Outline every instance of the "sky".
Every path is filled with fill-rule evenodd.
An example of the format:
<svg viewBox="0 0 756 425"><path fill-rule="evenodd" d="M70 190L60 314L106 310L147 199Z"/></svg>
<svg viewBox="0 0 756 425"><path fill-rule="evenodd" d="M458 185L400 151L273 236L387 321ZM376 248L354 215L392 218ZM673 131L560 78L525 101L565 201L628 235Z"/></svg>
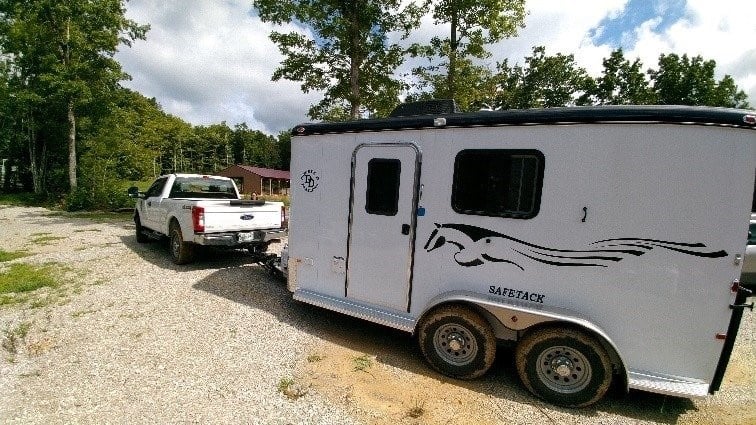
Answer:
<svg viewBox="0 0 756 425"><path fill-rule="evenodd" d="M298 82L282 80L274 82L270 78L283 57L268 36L271 31L288 32L305 30L291 25L276 26L262 22L255 16L251 0L129 0L126 4L128 18L151 26L146 39L134 42L131 48L123 46L115 56L132 79L122 84L158 101L165 111L195 125L208 125L224 122L230 126L241 123L269 134L277 134L309 120L306 114L310 105L318 102L322 95L316 92L303 93ZM716 79L730 74L739 88L748 94L750 104L756 108L756 21L753 17L753 0L575 0L568 2L549 0L527 0L525 26L516 36L489 46L491 65L508 58L509 65L524 64L524 58L531 55L533 46L545 45L547 54L573 54L578 65L595 77L601 74L603 61L615 48L622 48L628 60L640 59L645 69L656 68L660 54L686 54L716 61ZM405 42L427 43L434 35L446 36L448 27L434 25L430 18L426 18ZM408 62L396 72L406 72L413 64Z"/></svg>

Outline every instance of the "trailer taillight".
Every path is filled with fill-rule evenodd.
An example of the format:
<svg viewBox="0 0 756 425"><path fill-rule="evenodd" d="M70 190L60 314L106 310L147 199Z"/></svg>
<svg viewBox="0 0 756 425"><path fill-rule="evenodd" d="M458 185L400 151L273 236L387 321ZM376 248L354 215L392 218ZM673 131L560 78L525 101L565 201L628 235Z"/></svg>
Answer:
<svg viewBox="0 0 756 425"><path fill-rule="evenodd" d="M285 206L282 206L281 209L281 226L283 227L285 226L286 218L286 210Z"/></svg>
<svg viewBox="0 0 756 425"><path fill-rule="evenodd" d="M193 206L191 210L192 212L192 216L193 228L194 232L204 232L205 228L205 216L203 207Z"/></svg>

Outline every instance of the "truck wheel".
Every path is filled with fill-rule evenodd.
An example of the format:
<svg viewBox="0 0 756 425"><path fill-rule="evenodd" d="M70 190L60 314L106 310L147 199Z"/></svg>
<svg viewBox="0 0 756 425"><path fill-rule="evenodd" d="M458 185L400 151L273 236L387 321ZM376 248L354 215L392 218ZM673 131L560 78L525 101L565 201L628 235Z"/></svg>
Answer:
<svg viewBox="0 0 756 425"><path fill-rule="evenodd" d="M150 238L144 234L144 228L142 227L140 218L138 214L136 214L134 219L135 223L135 227L136 241L139 243L146 243L150 241Z"/></svg>
<svg viewBox="0 0 756 425"><path fill-rule="evenodd" d="M448 376L461 379L473 379L486 373L493 363L495 357L496 343L494 334L486 320L473 310L460 306L449 306L437 310L431 313L420 322L418 339L422 353L433 368Z"/></svg>
<svg viewBox="0 0 756 425"><path fill-rule="evenodd" d="M170 226L170 251L172 259L174 263L180 265L189 263L192 259L193 253L193 247L190 243L184 242L181 229L178 224L175 223Z"/></svg>
<svg viewBox="0 0 756 425"><path fill-rule="evenodd" d="M515 351L516 367L521 380L531 393L553 404L568 407L582 407L590 405L602 398L609 388L612 379L610 362L608 355L600 343L594 338L584 333L566 328L548 328L535 331L525 336L518 344Z"/></svg>

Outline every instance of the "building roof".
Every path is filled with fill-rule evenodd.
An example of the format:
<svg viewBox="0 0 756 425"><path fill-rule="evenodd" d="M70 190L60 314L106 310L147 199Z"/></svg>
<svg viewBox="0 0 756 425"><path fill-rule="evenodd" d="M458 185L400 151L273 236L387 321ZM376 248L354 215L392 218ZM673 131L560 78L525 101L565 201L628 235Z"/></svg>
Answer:
<svg viewBox="0 0 756 425"><path fill-rule="evenodd" d="M238 167L255 174L265 178L280 179L290 180L290 172L288 171L272 169L242 165L237 165Z"/></svg>

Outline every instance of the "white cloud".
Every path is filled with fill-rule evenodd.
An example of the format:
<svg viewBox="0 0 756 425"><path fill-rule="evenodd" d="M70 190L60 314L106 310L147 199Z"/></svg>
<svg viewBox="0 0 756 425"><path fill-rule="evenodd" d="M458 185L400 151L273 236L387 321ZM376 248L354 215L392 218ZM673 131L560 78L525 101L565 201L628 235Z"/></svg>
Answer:
<svg viewBox="0 0 756 425"><path fill-rule="evenodd" d="M247 0L198 0L191 2L179 0L129 0L127 15L138 22L152 24L146 41L137 41L132 48L124 48L116 57L134 80L125 85L159 101L167 111L195 124L209 124L224 121L231 125L245 121L251 128L273 133L288 129L307 119L306 112L310 105L320 100L319 93L302 94L298 83L283 80L272 83L270 76L283 58L267 36L274 27L251 15L251 3ZM729 73L735 78L736 84L750 95L750 103L756 105L756 22L750 14L752 0L688 0L685 16L661 33L654 32L654 21L649 21L638 27L622 46L629 59L640 58L646 68L656 67L659 54L671 52L717 60L717 78ZM533 46L546 45L547 54L574 54L577 63L595 76L601 72L603 58L608 57L613 46L596 44L589 35L604 19L619 16L629 0L581 0L567 4L546 0L530 0L525 4L530 13L526 18L526 27L520 30L518 37L504 40L492 46L490 64L508 58L510 64L523 63L524 57L530 56ZM448 27L434 25L430 17L426 17L421 28L415 31L402 43L427 42L434 35L446 36ZM277 29L283 31L302 30L292 26ZM406 72L410 67L409 63L399 71Z"/></svg>
<svg viewBox="0 0 756 425"><path fill-rule="evenodd" d="M153 2L148 0L132 0L127 3L127 16L140 23L149 23L152 27L147 36L147 41L136 41L131 48L124 48L117 56L125 71L133 76L133 80L123 84L149 97L155 97L165 110L195 124L210 124L225 121L230 125L246 122L250 127L270 133L275 133L306 120L306 111L319 97L316 93L302 94L298 83L286 81L272 82L271 77L282 58L276 47L267 37L273 27L249 15L250 3L245 1L219 3L211 0L196 1L189 3L178 1ZM293 26L284 30L296 30Z"/></svg>

